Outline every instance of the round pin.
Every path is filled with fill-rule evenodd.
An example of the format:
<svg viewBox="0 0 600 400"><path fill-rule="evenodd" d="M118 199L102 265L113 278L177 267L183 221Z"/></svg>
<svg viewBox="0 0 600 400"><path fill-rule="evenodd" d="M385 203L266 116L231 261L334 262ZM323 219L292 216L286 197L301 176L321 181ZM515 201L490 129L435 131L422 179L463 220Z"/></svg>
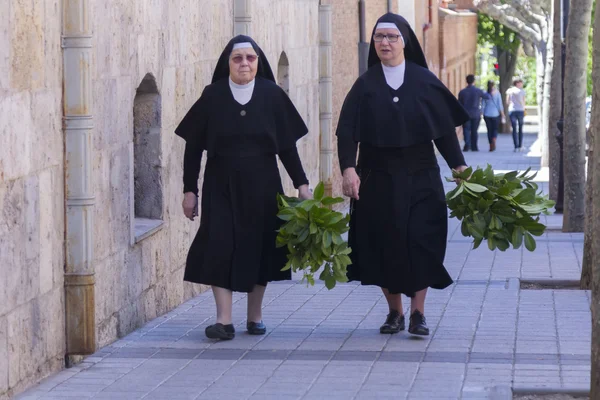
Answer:
<svg viewBox="0 0 600 400"><path fill-rule="evenodd" d="M246 115L246 111L244 110L243 109L240 113L241 116L245 116Z"/></svg>
<svg viewBox="0 0 600 400"><path fill-rule="evenodd" d="M397 103L399 100L399 98L398 97L394 97L393 100L393 102Z"/></svg>

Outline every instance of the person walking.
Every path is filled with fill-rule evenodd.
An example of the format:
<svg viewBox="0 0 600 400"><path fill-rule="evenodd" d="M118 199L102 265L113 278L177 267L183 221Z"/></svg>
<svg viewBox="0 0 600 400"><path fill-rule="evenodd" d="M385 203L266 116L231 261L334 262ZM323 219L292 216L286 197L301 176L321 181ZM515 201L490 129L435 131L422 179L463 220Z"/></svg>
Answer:
<svg viewBox="0 0 600 400"><path fill-rule="evenodd" d="M495 87L495 82L489 80L487 86L487 92L490 96L490 99L483 100L483 114L486 125L490 149L490 153L496 150L496 141L500 122L504 123L505 117L502 101L502 97L499 92Z"/></svg>
<svg viewBox="0 0 600 400"><path fill-rule="evenodd" d="M475 79L474 75L470 74L466 77L467 86L459 92L458 100L469 113L469 119L463 126L464 146L463 151L479 151L478 146L478 130L481 119L481 103L482 99L490 99L489 94L475 86Z"/></svg>
<svg viewBox="0 0 600 400"><path fill-rule="evenodd" d="M526 99L526 94L523 88L523 81L520 79L515 79L513 83L513 87L509 88L506 93L506 99L508 104L509 116L511 122L514 147L514 151L518 152L522 151L523 137L523 129Z"/></svg>
<svg viewBox="0 0 600 400"><path fill-rule="evenodd" d="M405 319L401 294L411 297L409 333L416 335L429 335L425 317L425 299L428 288L444 289L454 282L444 267L448 219L444 190L434 149L434 143L451 168L461 171L467 169L455 128L469 120L469 115L445 85L428 69L426 60L415 33L404 18L396 14L388 13L379 18L372 34L368 60L368 70L355 81L343 104L336 133L340 166L343 174L343 194L351 198L351 212L349 238L352 264L347 267L349 281L360 281L362 285L376 285L380 287L388 303L389 313L379 332L383 334L393 334L405 329Z"/></svg>
<svg viewBox="0 0 600 400"><path fill-rule="evenodd" d="M313 198L298 154L296 141L307 134L307 127L286 93L277 85L265 55L251 37L240 35L232 39L225 48L216 65L211 84L206 87L198 101L194 104L174 132L186 141L183 168L184 199L182 205L185 216L192 221L198 214L198 181L203 151L208 152L203 182L200 227L188 253L184 276L185 281L212 286L217 312L216 323L205 328L207 338L226 340L234 339L235 333L232 317L232 291L248 293L247 332L253 335L265 335L266 327L262 320L262 302L267 282L291 279L291 271L281 271L287 261L287 248L276 248L276 235L282 221L277 218L277 194L283 192L276 156L282 161L302 199Z"/></svg>

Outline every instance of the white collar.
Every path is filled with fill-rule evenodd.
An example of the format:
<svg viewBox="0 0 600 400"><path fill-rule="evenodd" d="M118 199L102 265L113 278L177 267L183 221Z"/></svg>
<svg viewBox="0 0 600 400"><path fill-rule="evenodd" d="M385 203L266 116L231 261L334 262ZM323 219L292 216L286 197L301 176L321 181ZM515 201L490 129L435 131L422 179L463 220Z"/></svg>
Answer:
<svg viewBox="0 0 600 400"><path fill-rule="evenodd" d="M403 84L404 80L405 73L406 67L406 62L404 61L397 66L391 67L387 66L382 63L382 67L386 80L387 84L395 90L397 90Z"/></svg>

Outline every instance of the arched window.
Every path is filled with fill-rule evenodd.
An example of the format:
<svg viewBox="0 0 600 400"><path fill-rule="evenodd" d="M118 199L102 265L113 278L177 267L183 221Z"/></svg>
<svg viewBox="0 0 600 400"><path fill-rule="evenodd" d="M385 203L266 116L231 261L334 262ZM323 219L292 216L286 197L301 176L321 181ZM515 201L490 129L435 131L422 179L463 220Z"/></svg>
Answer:
<svg viewBox="0 0 600 400"><path fill-rule="evenodd" d="M280 56L278 64L277 77L277 83L286 93L289 97L290 91L289 68L289 62L286 53L282 52L281 56Z"/></svg>
<svg viewBox="0 0 600 400"><path fill-rule="evenodd" d="M163 209L163 194L161 170L161 97L158 91L155 78L151 74L147 74L142 81L136 91L133 110L133 195L134 227L135 241L139 241L153 233L162 225Z"/></svg>

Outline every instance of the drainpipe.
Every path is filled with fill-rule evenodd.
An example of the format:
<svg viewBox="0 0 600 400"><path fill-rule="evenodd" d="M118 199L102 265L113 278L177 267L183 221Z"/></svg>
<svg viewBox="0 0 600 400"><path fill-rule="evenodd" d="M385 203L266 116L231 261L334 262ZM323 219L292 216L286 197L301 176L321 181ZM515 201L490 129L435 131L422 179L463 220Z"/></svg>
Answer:
<svg viewBox="0 0 600 400"><path fill-rule="evenodd" d="M241 35L246 35L250 36L251 30L251 23L252 21L250 0L235 0L234 7L234 36Z"/></svg>
<svg viewBox="0 0 600 400"><path fill-rule="evenodd" d="M368 70L368 65L369 43L366 39L366 19L365 0L359 0L358 4L359 24L359 41L358 45L359 59L359 75L361 75Z"/></svg>
<svg viewBox="0 0 600 400"><path fill-rule="evenodd" d="M432 0L428 0L428 21L427 23L423 25L422 36L423 34L423 49L426 55L427 51L427 31L432 27L432 23L433 15L432 16L433 9L432 4Z"/></svg>
<svg viewBox="0 0 600 400"><path fill-rule="evenodd" d="M95 304L95 269L93 263L93 216L95 200L92 182L92 146L91 137L93 129L92 104L92 32L89 0L64 0L62 4L63 12L62 37L63 59L63 108L65 143L66 240L65 286L66 340L67 362L74 356L90 354L96 350Z"/></svg>
<svg viewBox="0 0 600 400"><path fill-rule="evenodd" d="M320 147L320 180L324 183L326 196L331 196L333 191L332 185L333 163L332 107L332 33L331 29L332 23L332 6L321 4L319 8L319 87L320 97L319 102L320 136L321 140Z"/></svg>
<svg viewBox="0 0 600 400"><path fill-rule="evenodd" d="M388 0L387 5L388 3L387 7L387 11L391 13L392 11L393 13L393 0Z"/></svg>

